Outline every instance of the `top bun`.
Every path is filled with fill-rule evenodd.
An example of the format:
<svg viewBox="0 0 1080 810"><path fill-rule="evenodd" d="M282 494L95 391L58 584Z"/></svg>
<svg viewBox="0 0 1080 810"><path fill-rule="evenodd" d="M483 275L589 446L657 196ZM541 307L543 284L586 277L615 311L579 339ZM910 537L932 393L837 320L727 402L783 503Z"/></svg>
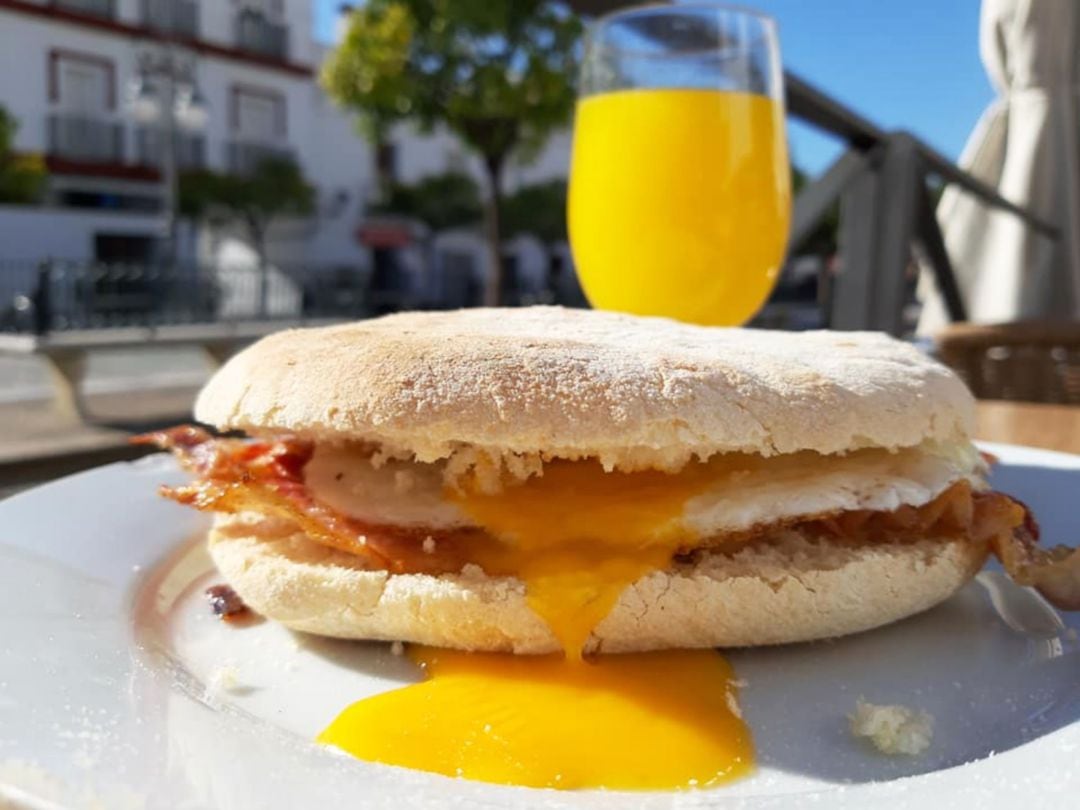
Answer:
<svg viewBox="0 0 1080 810"><path fill-rule="evenodd" d="M608 467L677 467L692 458L733 451L770 455L810 450L829 455L865 447L900 448L930 440L965 441L972 427L974 404L969 391L955 375L910 345L881 334L823 331L799 333L693 326L665 319L553 307L405 313L330 327L283 331L269 336L231 358L198 395L195 418L223 429L294 432L318 439L375 441L391 452L431 462L469 448L500 455L521 454L571 458L598 457Z"/></svg>

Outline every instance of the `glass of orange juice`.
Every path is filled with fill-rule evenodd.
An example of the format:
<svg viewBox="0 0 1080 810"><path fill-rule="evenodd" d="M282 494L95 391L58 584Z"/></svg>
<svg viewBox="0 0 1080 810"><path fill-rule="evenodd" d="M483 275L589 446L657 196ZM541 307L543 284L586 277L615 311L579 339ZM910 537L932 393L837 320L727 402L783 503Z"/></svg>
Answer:
<svg viewBox="0 0 1080 810"><path fill-rule="evenodd" d="M768 16L712 3L635 7L597 20L586 41L575 124L568 208L570 240L577 271L587 298L598 308L669 317L702 324L739 325L758 312L775 285L784 257L790 217L791 191L784 121L782 74L775 24Z"/></svg>

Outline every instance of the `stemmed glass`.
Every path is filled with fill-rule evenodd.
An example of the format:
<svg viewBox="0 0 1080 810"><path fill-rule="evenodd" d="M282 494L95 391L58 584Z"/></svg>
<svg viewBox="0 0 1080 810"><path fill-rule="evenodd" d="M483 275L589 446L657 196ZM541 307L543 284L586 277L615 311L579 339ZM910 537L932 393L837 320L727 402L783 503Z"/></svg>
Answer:
<svg viewBox="0 0 1080 810"><path fill-rule="evenodd" d="M582 287L593 306L639 314L662 315L702 324L739 325L750 319L770 295L783 262L790 217L790 175L784 125L782 74L775 22L760 14L712 3L636 7L598 19L586 40L575 125L568 210L571 247Z"/></svg>

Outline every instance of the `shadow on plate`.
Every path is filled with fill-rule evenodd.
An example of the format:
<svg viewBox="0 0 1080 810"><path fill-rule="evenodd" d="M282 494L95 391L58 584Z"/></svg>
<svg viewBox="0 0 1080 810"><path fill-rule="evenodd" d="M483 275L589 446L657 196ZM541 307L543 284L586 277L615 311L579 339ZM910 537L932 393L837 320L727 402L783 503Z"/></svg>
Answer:
<svg viewBox="0 0 1080 810"><path fill-rule="evenodd" d="M410 683L423 680L419 668L403 655L395 655L389 643L328 638L291 630L299 648L335 666L348 669L362 675Z"/></svg>
<svg viewBox="0 0 1080 810"><path fill-rule="evenodd" d="M1008 750L1080 719L1080 645L1055 611L1033 592L1015 586L999 573L987 571L953 598L937 608L894 625L838 640L777 648L729 652L738 675L748 683L741 696L744 713L755 737L759 765L836 782L857 783L886 780L944 769ZM876 704L899 704L929 712L936 719L931 747L921 756L884 756L849 732L848 717L860 698Z"/></svg>

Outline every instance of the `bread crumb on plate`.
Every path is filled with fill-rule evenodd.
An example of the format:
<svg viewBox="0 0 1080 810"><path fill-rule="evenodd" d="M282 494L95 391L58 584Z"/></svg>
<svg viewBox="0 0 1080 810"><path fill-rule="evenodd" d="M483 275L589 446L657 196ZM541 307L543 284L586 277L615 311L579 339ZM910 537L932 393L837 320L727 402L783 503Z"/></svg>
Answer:
<svg viewBox="0 0 1080 810"><path fill-rule="evenodd" d="M225 694L242 694L251 688L242 682L237 668L232 663L227 663L214 669L208 680L206 688L208 696L221 696Z"/></svg>
<svg viewBox="0 0 1080 810"><path fill-rule="evenodd" d="M923 753L930 745L933 735L933 716L924 711L917 711L901 705L877 705L858 699L854 713L849 715L850 729L854 737L867 738L881 752L888 755L917 755Z"/></svg>

